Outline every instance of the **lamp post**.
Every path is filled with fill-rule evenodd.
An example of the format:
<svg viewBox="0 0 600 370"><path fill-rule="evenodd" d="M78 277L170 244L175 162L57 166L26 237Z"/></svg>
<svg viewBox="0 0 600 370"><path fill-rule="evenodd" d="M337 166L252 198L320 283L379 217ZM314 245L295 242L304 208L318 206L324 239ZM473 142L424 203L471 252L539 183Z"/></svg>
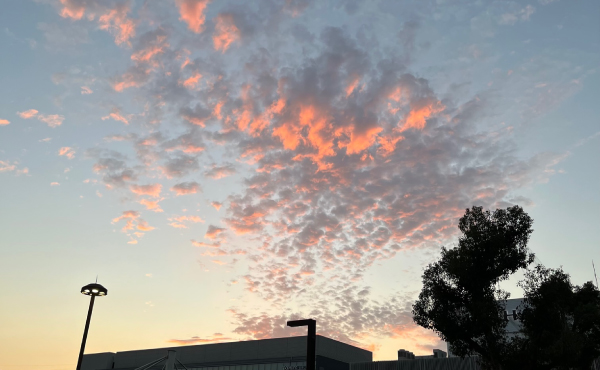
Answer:
<svg viewBox="0 0 600 370"><path fill-rule="evenodd" d="M287 326L291 327L308 326L307 341L307 365L306 370L315 370L316 366L316 320L312 319L305 319L303 320L295 320L287 322Z"/></svg>
<svg viewBox="0 0 600 370"><path fill-rule="evenodd" d="M101 285L96 283L91 283L81 288L81 294L87 295L91 297L83 337L79 354L76 370L81 370L82 361L89 328L94 302L96 296L103 296L107 295L107 289Z"/></svg>

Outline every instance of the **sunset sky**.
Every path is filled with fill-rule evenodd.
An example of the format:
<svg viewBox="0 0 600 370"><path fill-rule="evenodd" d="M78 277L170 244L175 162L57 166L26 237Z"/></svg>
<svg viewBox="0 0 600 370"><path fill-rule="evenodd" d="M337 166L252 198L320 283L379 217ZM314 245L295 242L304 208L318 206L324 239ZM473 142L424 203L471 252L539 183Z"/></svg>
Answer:
<svg viewBox="0 0 600 370"><path fill-rule="evenodd" d="M400 347L422 355L446 346L433 334L413 324L410 306L420 291L422 269L439 256L440 247L456 244L458 218L473 204L491 209L519 204L535 219L530 247L547 267L564 267L577 285L593 279L592 258L600 267L600 2L593 0L472 1L468 0L162 0L4 0L0 16L0 370L42 369L65 370L75 367L89 299L79 293L80 287L96 279L108 289L108 297L97 298L86 353L302 335L303 329L286 329L286 319L315 317L319 334L373 350L376 360L394 359ZM502 286L517 297L521 294L514 278Z"/></svg>

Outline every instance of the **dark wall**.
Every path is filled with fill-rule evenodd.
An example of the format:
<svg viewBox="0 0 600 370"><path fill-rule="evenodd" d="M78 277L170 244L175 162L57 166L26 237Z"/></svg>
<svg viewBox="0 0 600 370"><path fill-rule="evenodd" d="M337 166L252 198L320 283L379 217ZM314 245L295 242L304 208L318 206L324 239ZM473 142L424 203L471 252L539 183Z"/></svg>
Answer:
<svg viewBox="0 0 600 370"><path fill-rule="evenodd" d="M318 355L316 357L316 370L350 370L350 365L347 363Z"/></svg>

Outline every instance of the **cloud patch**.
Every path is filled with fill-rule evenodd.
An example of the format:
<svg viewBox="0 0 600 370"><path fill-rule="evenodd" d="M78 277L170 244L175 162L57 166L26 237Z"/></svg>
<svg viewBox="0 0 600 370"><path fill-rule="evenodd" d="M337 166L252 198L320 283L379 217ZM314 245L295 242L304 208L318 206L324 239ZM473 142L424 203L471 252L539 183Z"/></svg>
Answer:
<svg viewBox="0 0 600 370"><path fill-rule="evenodd" d="M232 164L228 163L220 166L219 165L213 164L210 169L206 170L204 173L205 176L214 179L219 179L227 177L232 175L237 172L235 168Z"/></svg>
<svg viewBox="0 0 600 370"><path fill-rule="evenodd" d="M61 147L58 152L58 155L67 157L68 159L72 159L75 157L75 153L76 153L74 149L70 147Z"/></svg>
<svg viewBox="0 0 600 370"><path fill-rule="evenodd" d="M162 189L162 185L158 183L154 184L142 185L131 185L130 188L131 192L132 192L137 195L148 195L154 197L160 197L161 189Z"/></svg>
<svg viewBox="0 0 600 370"><path fill-rule="evenodd" d="M180 20L185 22L188 26L188 29L195 33L200 33L204 30L205 16L204 12L206 8L210 2L210 0L175 0L179 11L180 16Z"/></svg>
<svg viewBox="0 0 600 370"><path fill-rule="evenodd" d="M56 114L50 115L45 115L40 113L35 109L31 109L21 112L16 112L21 118L26 119L36 118L40 121L46 123L50 127L54 128L62 125L64 120L64 116Z"/></svg>
<svg viewBox="0 0 600 370"><path fill-rule="evenodd" d="M176 194L176 196L195 194L202 191L200 184L196 182L184 182L176 184L174 186L169 189Z"/></svg>

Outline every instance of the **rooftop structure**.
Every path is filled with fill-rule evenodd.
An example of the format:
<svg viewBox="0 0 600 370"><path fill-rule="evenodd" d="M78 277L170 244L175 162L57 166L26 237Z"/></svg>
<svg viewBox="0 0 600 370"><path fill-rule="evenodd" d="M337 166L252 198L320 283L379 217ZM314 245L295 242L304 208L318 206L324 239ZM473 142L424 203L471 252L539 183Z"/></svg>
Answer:
<svg viewBox="0 0 600 370"><path fill-rule="evenodd" d="M126 370L132 370L166 356L169 350L176 351L176 357L186 368L198 370L304 370L306 366L307 343L306 336L294 337L196 345L140 350L111 353L84 354L82 370L105 370L109 369ZM372 352L322 336L316 336L316 370L350 370L349 364L357 362L372 362ZM157 365L149 369L160 369L162 365Z"/></svg>

